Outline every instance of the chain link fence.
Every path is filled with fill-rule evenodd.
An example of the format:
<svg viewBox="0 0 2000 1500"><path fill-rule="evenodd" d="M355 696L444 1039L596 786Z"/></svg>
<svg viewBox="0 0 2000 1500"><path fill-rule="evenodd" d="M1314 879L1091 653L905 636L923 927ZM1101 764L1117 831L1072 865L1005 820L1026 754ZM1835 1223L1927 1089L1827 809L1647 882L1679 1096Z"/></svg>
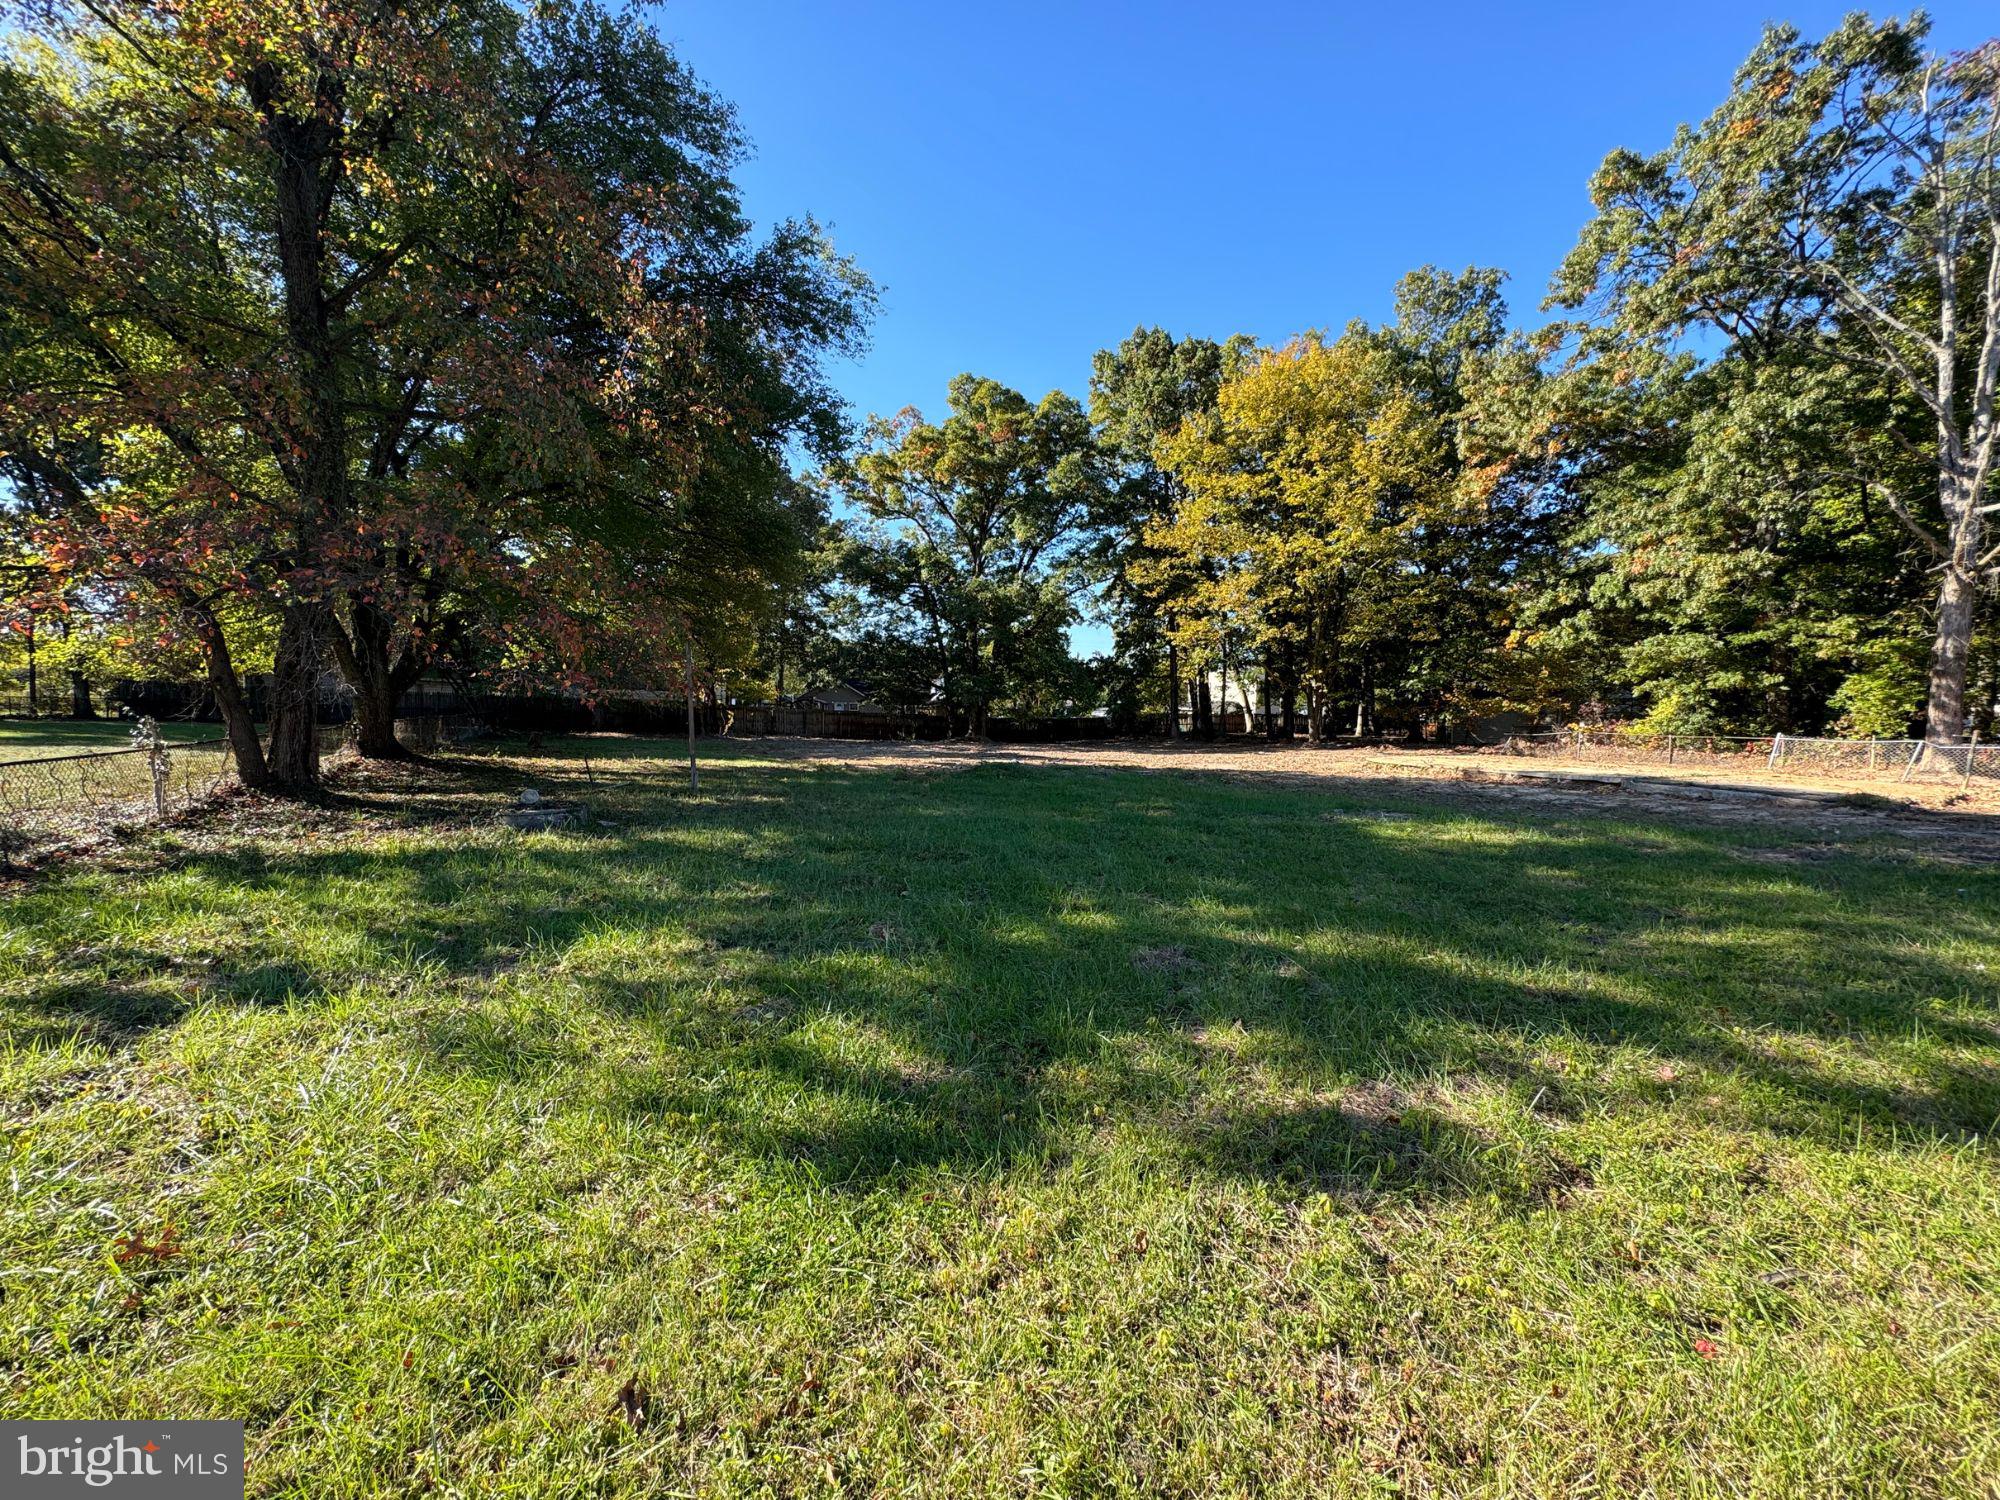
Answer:
<svg viewBox="0 0 2000 1500"><path fill-rule="evenodd" d="M468 714L427 714L396 719L395 734L405 749L421 756L443 749L458 747L489 734L490 728L482 718ZM323 764L336 762L353 751L359 726L351 722L320 726L318 730L319 753Z"/></svg>
<svg viewBox="0 0 2000 1500"><path fill-rule="evenodd" d="M115 750L91 751L0 762L0 860L45 843L64 842L164 818L202 804L234 778L234 759L227 739L218 737Z"/></svg>
<svg viewBox="0 0 2000 1500"><path fill-rule="evenodd" d="M1532 758L1611 764L1682 766L1749 772L1768 771L1835 777L1911 781L1917 780L2000 781L2000 744L1939 745L1911 739L1856 740L1784 735L1746 736L1649 734L1612 729L1578 729L1512 735L1484 748L1490 752Z"/></svg>
<svg viewBox="0 0 2000 1500"><path fill-rule="evenodd" d="M172 817L203 805L235 780L235 759L228 739L217 737L135 744L131 747L0 760L0 869L29 849L77 842ZM408 749L423 755L463 743L485 732L483 724L464 716L422 716L397 722L397 734ZM323 764L338 764L353 751L352 725L322 726L319 743ZM134 740L143 740L143 720Z"/></svg>
<svg viewBox="0 0 2000 1500"><path fill-rule="evenodd" d="M1746 769L1768 764L1774 736L1670 735L1643 734L1613 729L1576 729L1511 735L1487 749L1500 753L1534 758L1584 760L1602 764L1689 765Z"/></svg>
<svg viewBox="0 0 2000 1500"><path fill-rule="evenodd" d="M1939 745L1917 740L1849 741L1810 737L1778 736L1770 758L1771 769L1795 772L1820 770L1843 775L1894 775L1898 780L1955 779L1965 783L2000 781L2000 744Z"/></svg>

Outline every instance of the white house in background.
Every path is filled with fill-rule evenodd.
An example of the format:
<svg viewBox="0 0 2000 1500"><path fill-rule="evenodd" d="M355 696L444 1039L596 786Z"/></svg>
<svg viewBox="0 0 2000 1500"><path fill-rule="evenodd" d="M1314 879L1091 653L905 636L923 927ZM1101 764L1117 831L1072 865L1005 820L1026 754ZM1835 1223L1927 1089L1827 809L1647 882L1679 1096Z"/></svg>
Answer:
<svg viewBox="0 0 2000 1500"><path fill-rule="evenodd" d="M1254 695L1257 689L1235 674L1230 674L1225 690L1221 673L1209 673L1209 687L1214 711L1219 715L1234 711L1240 713L1246 726L1251 725L1258 710Z"/></svg>
<svg viewBox="0 0 2000 1500"><path fill-rule="evenodd" d="M1232 712L1240 717L1239 732L1257 723L1255 716L1257 709L1254 696L1255 689L1232 673L1228 679L1226 700L1224 695L1222 673L1211 671L1207 676L1212 708L1219 724L1227 722L1227 716ZM1192 729L1193 711L1186 699L1190 687L1185 681L1182 686L1183 699L1178 706L1182 729Z"/></svg>
<svg viewBox="0 0 2000 1500"><path fill-rule="evenodd" d="M837 711L883 712L882 706L874 701L866 683L851 679L844 679L828 687L804 694L797 701L805 707Z"/></svg>

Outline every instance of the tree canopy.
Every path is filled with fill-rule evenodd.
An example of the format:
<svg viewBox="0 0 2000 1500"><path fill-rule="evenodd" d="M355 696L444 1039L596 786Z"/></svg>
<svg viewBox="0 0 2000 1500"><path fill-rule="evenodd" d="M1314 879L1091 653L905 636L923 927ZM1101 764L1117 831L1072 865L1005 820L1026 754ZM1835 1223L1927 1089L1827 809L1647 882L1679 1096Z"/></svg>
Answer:
<svg viewBox="0 0 2000 1500"><path fill-rule="evenodd" d="M1924 726L1932 739L1955 739L1964 731L1976 616L2000 559L1984 521L2000 436L1994 403L2000 394L2000 42L1954 57L1926 50L1923 18L1876 23L1857 13L1816 44L1788 26L1768 29L1719 108L1656 155L1613 151L1591 184L1598 211L1557 279L1555 299L1567 307L1602 306L1586 352L1612 361L1669 348L1696 326L1728 341L1717 369L1678 372L1733 413L1695 436L1688 462L1755 433L1752 485L1703 486L1715 507L1752 505L1777 522L1776 494L1787 494L1794 532L1870 526L1868 511L1892 517L1936 576ZM1902 563L1871 539L1881 586L1901 584ZM1895 692L1886 678L1849 696L1889 706ZM1868 643L1859 654L1888 669L1897 652ZM1675 543L1700 546L1700 515ZM1767 660L1774 690L1789 669ZM1854 630L1813 611L1836 635ZM1767 620L1775 644L1790 632Z"/></svg>
<svg viewBox="0 0 2000 1500"><path fill-rule="evenodd" d="M799 533L783 471L789 441L830 450L841 419L817 358L856 341L871 289L804 219L752 241L728 173L741 148L733 117L646 28L583 3L273 7L245 1L197 8L148 3L56 9L10 48L1 69L0 208L6 463L19 491L47 497L49 589L89 586L198 637L246 779L298 786L314 778L317 677L329 655L353 687L365 744L392 751L395 699L427 665L473 648L579 679L598 661L646 660L658 638L791 565ZM269 750L252 730L224 617L251 604L277 618Z"/></svg>
<svg viewBox="0 0 2000 1500"><path fill-rule="evenodd" d="M950 384L948 416L934 424L912 409L870 426L866 445L835 468L831 481L858 516L857 576L878 607L877 622L885 637L908 642L909 654L924 662L936 694L973 734L983 734L990 707L1000 697L1034 696L1052 662L1067 662L1066 629L1073 619L1083 518L1103 483L1102 464L1082 407L1058 391L1035 403L995 381L962 374Z"/></svg>
<svg viewBox="0 0 2000 1500"><path fill-rule="evenodd" d="M655 683L691 649L743 692L795 696L839 679L978 735L996 714L1106 713L1120 728L1225 733L1246 712L1272 734L1424 734L1594 719L1674 732L1989 733L2000 682L2000 548L1990 522L2000 427L2000 43L1943 55L1921 19L1849 18L1817 41L1769 27L1712 112L1655 151L1612 150L1589 184L1594 208L1532 329L1516 322L1499 269L1418 267L1397 284L1389 318L1271 340L1143 326L1090 358L1087 402L962 374L935 420L911 408L853 429L827 365L860 347L875 289L806 216L752 230L733 179L745 147L735 116L644 23L585 0L397 0L378 6L51 0L0 44L0 587L9 644L87 705L94 674L202 673L249 781L303 787L316 775L314 712L330 675L351 695L365 753L395 755L397 706L421 675L445 671L589 695ZM1109 625L1110 653L1079 662L1069 640L1079 622Z"/></svg>

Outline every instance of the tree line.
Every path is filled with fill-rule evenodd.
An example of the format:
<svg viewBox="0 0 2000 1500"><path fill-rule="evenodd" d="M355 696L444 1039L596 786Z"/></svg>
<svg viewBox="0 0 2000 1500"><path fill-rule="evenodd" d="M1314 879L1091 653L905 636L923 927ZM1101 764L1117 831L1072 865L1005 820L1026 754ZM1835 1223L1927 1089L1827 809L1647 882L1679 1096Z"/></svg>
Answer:
<svg viewBox="0 0 2000 1500"><path fill-rule="evenodd" d="M1271 734L1461 725L1504 709L1562 721L1593 713L1671 732L1990 735L2000 673L1992 478L2000 441L2000 43L1953 55L1929 49L1925 21L1852 18L1817 43L1784 26L1768 29L1716 111L1653 155L1614 150L1589 184L1595 211L1554 280L1538 329L1512 327L1498 270L1420 268L1397 286L1392 320L1261 346L1142 330L1094 357L1087 403L1055 393L1036 403L988 379L954 381L943 421L900 415L820 476L840 516L818 553L818 577L764 638L768 675L855 675L898 703L940 702L975 733L991 709L1099 702L1125 721L1213 729L1210 682L1252 681ZM1115 650L1089 666L1067 659L1065 628L1092 613L1114 625Z"/></svg>
<svg viewBox="0 0 2000 1500"><path fill-rule="evenodd" d="M0 42L0 571L10 664L31 647L84 707L93 677L199 674L253 783L296 789L317 779L316 706L329 673L351 693L363 752L395 756L397 706L426 673L594 692L677 682L689 657L720 693L787 696L847 676L891 706L937 706L974 735L993 713L1108 712L1124 726L1217 729L1216 689L1251 687L1273 736L1463 726L1505 709L1554 722L1594 715L1680 732L1989 733L2000 676L1992 474L2000 442L2000 45L1941 54L1921 20L1851 18L1819 41L1770 28L1711 115L1652 154L1613 150L1590 183L1593 210L1532 328L1516 324L1496 268L1416 269L1397 285L1391 317L1265 345L1143 328L1095 357L1082 399L962 375L935 421L912 409L853 428L826 365L862 345L875 288L806 217L753 234L731 175L744 146L734 116L645 25L586 1L402 0L358 10L317 0L97 0L44 5ZM1109 624L1113 649L1078 661L1068 631L1086 618ZM253 674L271 685L263 724L245 688Z"/></svg>

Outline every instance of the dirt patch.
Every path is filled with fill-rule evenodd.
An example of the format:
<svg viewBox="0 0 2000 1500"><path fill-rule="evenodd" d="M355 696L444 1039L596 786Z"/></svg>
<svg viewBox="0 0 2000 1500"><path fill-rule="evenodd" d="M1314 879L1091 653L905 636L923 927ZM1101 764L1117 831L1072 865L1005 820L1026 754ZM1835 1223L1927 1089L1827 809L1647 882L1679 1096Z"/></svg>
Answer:
<svg viewBox="0 0 2000 1500"><path fill-rule="evenodd" d="M1339 1112L1357 1127L1373 1130L1380 1130L1397 1125L1412 1102L1411 1097L1402 1090L1390 1084L1377 1080L1354 1085L1341 1091L1338 1102Z"/></svg>
<svg viewBox="0 0 2000 1500"><path fill-rule="evenodd" d="M765 1001L744 1005L733 1011L733 1018L741 1023L756 1024L783 1021L791 1016L796 1008L795 1003L783 998L773 998Z"/></svg>
<svg viewBox="0 0 2000 1500"><path fill-rule="evenodd" d="M1792 846L1775 846L1744 849L1737 852L1739 857L1756 862L1784 864L1813 864L1854 857L1854 851L1841 844L1804 844Z"/></svg>
<svg viewBox="0 0 2000 1500"><path fill-rule="evenodd" d="M1193 960L1184 948L1177 946L1163 946L1134 950L1133 965L1140 973L1155 974L1177 974L1193 967Z"/></svg>
<svg viewBox="0 0 2000 1500"><path fill-rule="evenodd" d="M1020 745L961 742L871 742L767 738L741 742L759 754L807 763L930 774L1001 765L1219 776L1252 784L1340 790L1471 810L1498 808L1611 813L1664 823L1764 827L1786 830L1793 844L1835 845L1854 837L1903 839L1929 857L1972 864L2000 860L2000 787L1975 786L1969 793L1947 785L1764 774L1755 767L1692 768L1574 765L1448 749L1385 752L1370 744L1351 747L1118 740L1082 744ZM1396 821L1408 813L1340 809L1325 818Z"/></svg>

